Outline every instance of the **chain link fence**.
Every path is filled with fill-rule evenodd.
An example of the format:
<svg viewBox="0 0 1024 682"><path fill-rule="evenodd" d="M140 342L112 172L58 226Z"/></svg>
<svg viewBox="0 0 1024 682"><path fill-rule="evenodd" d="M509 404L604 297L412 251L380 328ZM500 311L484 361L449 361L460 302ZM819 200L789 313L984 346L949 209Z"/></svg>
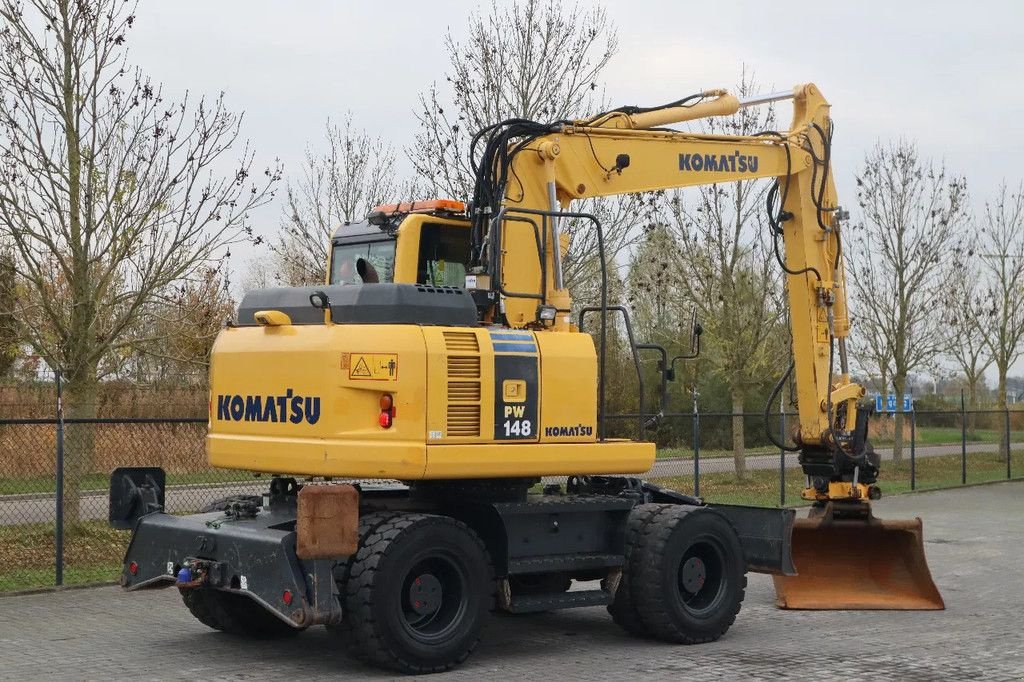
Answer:
<svg viewBox="0 0 1024 682"><path fill-rule="evenodd" d="M638 414L607 416L609 436L654 440L658 445L656 462L644 479L702 497L711 502L743 504L758 506L789 506L807 504L799 495L807 485L795 452L784 452L770 441L765 431L770 428L776 441L791 444L788 438L796 423L796 414L771 414L765 424L764 414L695 413L666 414L655 424L642 428ZM986 410L908 412L902 416L899 430L895 414L874 414L869 425L869 438L882 460L879 484L885 494L944 488L1024 477L1024 411Z"/></svg>
<svg viewBox="0 0 1024 682"><path fill-rule="evenodd" d="M216 499L235 494L259 494L268 484L247 472L210 468L204 452L207 419L53 419L0 419L0 592L61 585L116 581L130 533L107 528L109 473L119 466L162 466L167 472L166 506L171 513L193 513ZM783 452L767 438L762 414L669 414L645 429L636 415L608 416L609 436L652 439L658 444L656 464L644 477L661 485L717 502L765 506L803 505L799 494L806 484L794 452ZM1024 411L949 411L904 414L901 439L892 415L875 415L870 423L870 438L883 459L880 483L884 494L940 488L1021 477L1024 472ZM796 415L772 414L767 422L778 440L793 429Z"/></svg>
<svg viewBox="0 0 1024 682"><path fill-rule="evenodd" d="M120 466L162 466L167 472L166 506L171 513L194 513L215 499L234 494L263 492L267 484L254 478L251 473L211 468L206 461L204 445L207 419L133 419L0 419L0 592L66 584L82 584L116 581L130 533L111 529L107 526L109 473Z"/></svg>

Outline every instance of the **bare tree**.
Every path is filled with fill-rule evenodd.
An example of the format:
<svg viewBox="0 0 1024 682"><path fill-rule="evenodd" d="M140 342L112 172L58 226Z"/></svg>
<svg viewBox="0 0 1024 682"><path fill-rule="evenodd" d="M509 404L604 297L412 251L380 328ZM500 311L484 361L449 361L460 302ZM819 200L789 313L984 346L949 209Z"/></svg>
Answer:
<svg viewBox="0 0 1024 682"><path fill-rule="evenodd" d="M283 283L292 286L325 282L328 248L332 232L340 223L362 220L374 206L399 200L409 189L400 192L400 185L395 175L396 155L391 145L353 126L352 114L348 114L340 125L328 122L326 128L327 151L320 155L308 147L301 177L294 182L288 182L281 235L269 245L276 259L276 278Z"/></svg>
<svg viewBox="0 0 1024 682"><path fill-rule="evenodd" d="M187 279L180 280L158 294L146 307L145 314L139 318L131 331L131 345L125 345L116 359L122 360L122 366L116 371L119 375L133 379L136 384L205 385L213 342L227 320L233 316L235 303L229 292L229 284L224 272L225 266L222 262L219 267L206 266Z"/></svg>
<svg viewBox="0 0 1024 682"><path fill-rule="evenodd" d="M733 415L732 434L735 469L738 479L746 476L743 408L749 391L780 372L787 356L781 271L773 260L770 244L766 242L767 227L765 209L768 184L763 181L742 181L723 185L711 185L697 189L694 201L686 202L684 192L672 192L669 202L669 215L680 244L676 264L685 296L696 306L709 338L707 344L709 361L728 383ZM736 116L702 123L703 131L710 134L751 135L775 127L774 108L744 108ZM758 87L754 78L744 71L737 89L741 97L752 94Z"/></svg>
<svg viewBox="0 0 1024 682"><path fill-rule="evenodd" d="M629 288L627 300L633 326L638 336L645 341L652 341L670 347L679 341L679 324L687 318L687 306L691 305L685 291L684 274L677 265L684 257L679 241L674 231L664 224L655 223L644 227L642 239L632 255L629 265L627 281Z"/></svg>
<svg viewBox="0 0 1024 682"><path fill-rule="evenodd" d="M104 370L104 359L131 340L127 332L159 293L204 266L232 242L241 238L249 212L269 200L278 173L274 168L252 177L253 152L245 145L232 172L221 176L227 156L238 144L241 116L227 111L222 99L168 102L159 86L126 63L125 39L134 21L134 4L120 0L78 2L71 0L2 0L0 8L0 217L13 246L19 283L25 295L19 297L18 314L25 321L25 341L52 366L62 369L67 379L68 416L89 417L96 415L98 382ZM78 481L91 465L92 439L89 429L69 430L67 503L68 519L78 519Z"/></svg>
<svg viewBox="0 0 1024 682"><path fill-rule="evenodd" d="M1004 182L994 201L986 203L984 223L980 231L981 242L982 296L984 315L979 329L997 370L997 394L1000 408L1007 409L1007 372L1024 352L1024 298L1020 293L1024 279L1024 185L1018 186L1016 192L1010 192ZM1001 452L1006 456L1008 451L1005 432L1000 429Z"/></svg>
<svg viewBox="0 0 1024 682"><path fill-rule="evenodd" d="M976 253L970 248L959 263L945 265L953 270L948 276L949 287L943 300L943 321L942 334L947 356L954 361L960 371L968 396L968 406L972 411L978 408L979 389L984 388L984 373L993 362L993 357L986 344L986 335L982 330L980 318L983 314L982 289ZM971 414L968 419L968 433L973 438L976 428L976 414Z"/></svg>
<svg viewBox="0 0 1024 682"><path fill-rule="evenodd" d="M506 6L493 0L488 10L470 15L467 39L459 43L450 31L444 40L452 72L445 77L451 91L447 96L435 85L420 95L419 132L407 154L428 192L460 199L469 195L474 181L468 153L473 134L484 128L511 118L551 121L584 116L602 107L598 80L617 49L616 31L602 6L564 6L554 0L518 0ZM639 195L583 201L574 210L596 214L605 229L606 255L611 261L626 248L630 234L647 218L650 199ZM569 248L563 257L565 281L574 297L585 303L592 292L600 264L596 257L596 239L590 221L564 220L562 230L569 238Z"/></svg>
<svg viewBox="0 0 1024 682"><path fill-rule="evenodd" d="M942 315L935 310L949 287L950 270L942 263L956 263L960 248L958 240L968 220L966 180L947 174L946 168L921 159L915 144L903 140L887 145L877 145L867 155L856 180L862 223L855 227L854 237L846 244L850 277L856 305L851 306L857 335L855 345L861 364L890 381L896 396L903 396L910 372L929 370L939 355L946 350L942 330ZM898 399L894 427L894 460L902 458L903 430L902 399Z"/></svg>
<svg viewBox="0 0 1024 682"><path fill-rule="evenodd" d="M553 0L518 0L506 6L493 0L486 13L478 11L470 15L466 42L458 42L450 31L444 40L452 72L445 77L452 91L448 99L435 86L420 95L419 130L413 147L407 150L418 175L424 179L430 189L454 197L468 196L473 176L469 161L470 137L483 128L509 118L556 120L583 114L595 104L598 77L617 49L616 32L600 4L584 11L579 5L567 7Z"/></svg>
<svg viewBox="0 0 1024 682"><path fill-rule="evenodd" d="M17 301L17 274L12 250L4 244L0 242L0 379L7 378L11 374L19 355L21 337L20 328L15 312Z"/></svg>

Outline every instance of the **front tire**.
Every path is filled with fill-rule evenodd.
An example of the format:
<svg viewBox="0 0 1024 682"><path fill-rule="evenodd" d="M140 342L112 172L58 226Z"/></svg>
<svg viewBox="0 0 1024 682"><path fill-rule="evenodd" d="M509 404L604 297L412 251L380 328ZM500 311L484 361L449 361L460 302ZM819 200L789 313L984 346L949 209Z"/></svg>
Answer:
<svg viewBox="0 0 1024 682"><path fill-rule="evenodd" d="M379 525L366 537L349 569L346 582L344 618L354 646L373 663L405 673L424 673L444 671L465 660L477 645L485 619L493 604L494 582L492 568L483 543L465 524L448 517L423 514L400 514Z"/></svg>
<svg viewBox="0 0 1024 682"><path fill-rule="evenodd" d="M607 610L616 624L628 633L637 637L648 637L650 634L640 617L633 596L632 583L634 579L634 573L639 571L640 567L635 565L636 549L644 529L657 515L668 509L671 505L654 503L636 505L630 512L627 520L623 569L623 573L612 603L608 605Z"/></svg>
<svg viewBox="0 0 1024 682"><path fill-rule="evenodd" d="M671 507L656 515L642 530L633 557L634 574L630 582L631 592L639 617L650 636L664 641L691 644L715 641L729 629L740 610L746 585L744 553L736 531L727 519L713 510L679 505Z"/></svg>

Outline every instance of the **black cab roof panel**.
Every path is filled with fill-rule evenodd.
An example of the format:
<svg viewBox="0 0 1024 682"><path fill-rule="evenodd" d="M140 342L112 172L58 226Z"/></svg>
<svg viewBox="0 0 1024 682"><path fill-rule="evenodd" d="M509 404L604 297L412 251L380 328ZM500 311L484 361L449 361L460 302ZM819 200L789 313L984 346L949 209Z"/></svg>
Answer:
<svg viewBox="0 0 1024 682"><path fill-rule="evenodd" d="M337 244L354 243L363 243L371 241L379 241L394 240L394 235L364 220L356 222L343 223L336 228L332 236L332 242Z"/></svg>

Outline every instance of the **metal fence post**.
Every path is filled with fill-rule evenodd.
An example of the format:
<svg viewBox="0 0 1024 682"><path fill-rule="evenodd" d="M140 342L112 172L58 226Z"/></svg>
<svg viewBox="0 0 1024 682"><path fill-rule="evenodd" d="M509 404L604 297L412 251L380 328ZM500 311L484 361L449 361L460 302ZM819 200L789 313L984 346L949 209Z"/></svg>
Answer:
<svg viewBox="0 0 1024 682"><path fill-rule="evenodd" d="M57 401L56 447L55 516L55 585L59 587L63 585L64 551L64 438L65 434L62 399L62 371L58 369L55 374Z"/></svg>
<svg viewBox="0 0 1024 682"><path fill-rule="evenodd" d="M700 497L700 457L699 453L700 441L700 417L698 409L698 394L695 387L693 393L693 439L694 461L694 497Z"/></svg>
<svg viewBox="0 0 1024 682"><path fill-rule="evenodd" d="M912 491L916 490L916 410L911 409L910 418L910 433L911 437L910 462L910 485Z"/></svg>
<svg viewBox="0 0 1024 682"><path fill-rule="evenodd" d="M1004 407L1005 415L1005 438L1007 446L1006 465L1006 477L1009 481L1012 471L1011 467L1012 453L1012 446L1010 438L1010 415L1008 407Z"/></svg>
<svg viewBox="0 0 1024 682"><path fill-rule="evenodd" d="M966 414L963 389L961 389L961 434L962 438L961 467L961 484L966 485L966 429L967 425L966 420Z"/></svg>

